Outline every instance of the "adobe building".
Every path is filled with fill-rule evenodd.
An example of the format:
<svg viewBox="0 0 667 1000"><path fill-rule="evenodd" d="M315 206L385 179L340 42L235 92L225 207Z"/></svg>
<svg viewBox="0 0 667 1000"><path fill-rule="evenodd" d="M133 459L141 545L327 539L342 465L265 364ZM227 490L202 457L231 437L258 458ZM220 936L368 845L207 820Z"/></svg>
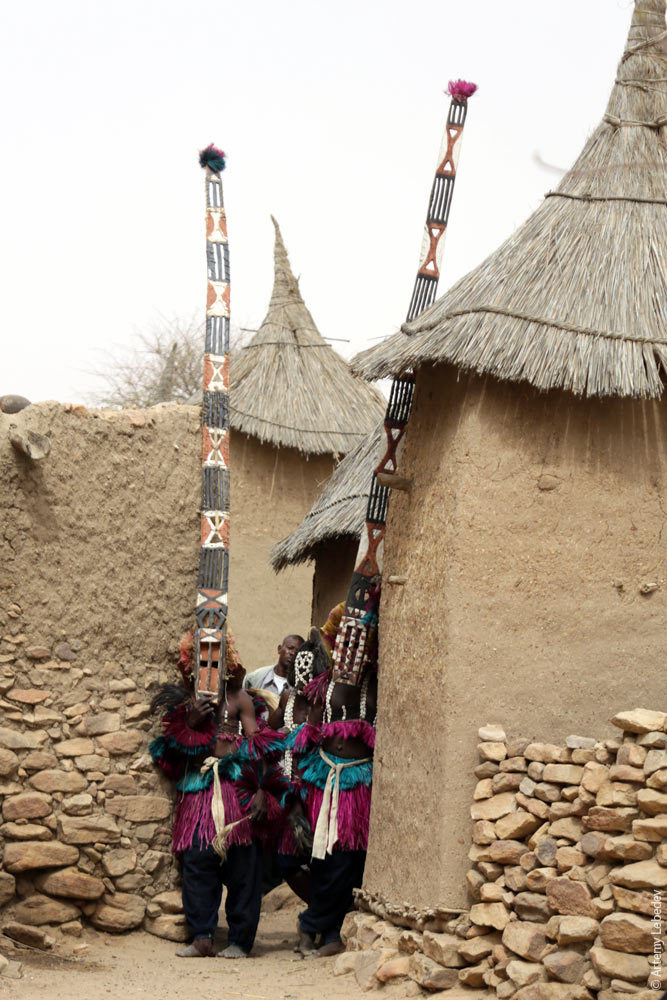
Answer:
<svg viewBox="0 0 667 1000"><path fill-rule="evenodd" d="M500 724L508 732L559 744L572 733L594 733L620 710L664 698L667 412L662 395L667 364L667 60L664 0L636 0L629 36L605 114L574 165L536 211L497 251L400 332L357 357L354 370L373 380L413 369L417 374L415 398L399 472L413 481L411 492L391 493L382 575L408 577L404 586L384 586L380 616L379 716L370 844L364 889L399 907L462 907L470 837L469 803L473 794L478 726L486 721Z"/></svg>

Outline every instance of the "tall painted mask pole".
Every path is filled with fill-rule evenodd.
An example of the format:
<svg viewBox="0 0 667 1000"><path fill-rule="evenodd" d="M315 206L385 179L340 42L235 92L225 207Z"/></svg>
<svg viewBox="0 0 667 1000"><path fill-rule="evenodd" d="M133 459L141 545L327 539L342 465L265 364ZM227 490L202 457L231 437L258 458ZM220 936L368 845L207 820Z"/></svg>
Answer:
<svg viewBox="0 0 667 1000"><path fill-rule="evenodd" d="M205 169L207 286L205 343L203 375L202 428L201 548L198 574L195 637L195 690L197 695L219 696L226 675L226 639L228 604L230 478L229 463L229 374L230 284L229 251L221 174L225 166L225 154L211 144L199 154L199 163Z"/></svg>
<svg viewBox="0 0 667 1000"><path fill-rule="evenodd" d="M394 379L384 421L387 443L385 454L374 471L366 514L366 534L362 536L359 553L360 557L354 572L333 648L333 674L336 680L352 684L359 684L370 653L368 641L370 632L374 629L381 582L380 547L385 535L389 490L410 488L408 482L397 475L397 448L404 434L410 416L415 382L414 374L406 373ZM476 85L462 80L450 82L447 93L452 97L429 200L419 265L406 320L412 320L430 306L436 298L446 231L456 177L462 135L467 115L468 99L477 89Z"/></svg>

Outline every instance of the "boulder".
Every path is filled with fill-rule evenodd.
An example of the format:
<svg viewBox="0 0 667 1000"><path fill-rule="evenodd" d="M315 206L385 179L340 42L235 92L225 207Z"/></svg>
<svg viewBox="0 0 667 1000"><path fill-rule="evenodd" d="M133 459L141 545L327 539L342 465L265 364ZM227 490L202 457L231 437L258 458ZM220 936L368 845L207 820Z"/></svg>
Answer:
<svg viewBox="0 0 667 1000"><path fill-rule="evenodd" d="M44 817L50 814L52 809L50 796L34 792L26 792L15 796L6 797L3 802L2 811L4 820L35 819Z"/></svg>
<svg viewBox="0 0 667 1000"><path fill-rule="evenodd" d="M541 963L533 963L514 959L507 963L506 970L510 980L519 988L529 985L534 982L546 980L546 971Z"/></svg>
<svg viewBox="0 0 667 1000"><path fill-rule="evenodd" d="M530 922L546 922L551 917L551 911L546 897L542 893L524 892L520 892L515 896L513 908L518 917L522 920Z"/></svg>
<svg viewBox="0 0 667 1000"><path fill-rule="evenodd" d="M655 929L651 921L643 918L634 913L615 912L604 918L600 926L600 939L603 947L617 951L645 954L653 953L654 939L651 934Z"/></svg>
<svg viewBox="0 0 667 1000"><path fill-rule="evenodd" d="M593 941L597 935L599 926L598 921L591 917L568 915L553 919L558 919L557 940L560 946L590 941Z"/></svg>
<svg viewBox="0 0 667 1000"><path fill-rule="evenodd" d="M138 927L144 919L145 907L145 902L139 895L123 893L108 894L104 895L101 905L97 906L91 918L93 925L99 929L114 933L118 933Z"/></svg>
<svg viewBox="0 0 667 1000"><path fill-rule="evenodd" d="M84 738L74 738L57 743L54 748L60 757L75 757L88 754L93 754L94 750L94 745L92 740Z"/></svg>
<svg viewBox="0 0 667 1000"><path fill-rule="evenodd" d="M646 819L635 819L632 824L632 831L633 837L637 840L659 843L667 838L667 815L663 814Z"/></svg>
<svg viewBox="0 0 667 1000"><path fill-rule="evenodd" d="M79 908L72 904L50 899L47 895L35 894L26 898L15 907L14 914L15 918L22 923L34 926L49 924L61 924L78 918L80 914Z"/></svg>
<svg viewBox="0 0 667 1000"><path fill-rule="evenodd" d="M667 793L654 788L643 788L637 794L637 802L641 811L651 816L662 814L667 814Z"/></svg>
<svg viewBox="0 0 667 1000"><path fill-rule="evenodd" d="M133 777L127 774L110 774L105 780L102 787L106 791L112 791L121 795L132 795L136 794L136 783Z"/></svg>
<svg viewBox="0 0 667 1000"><path fill-rule="evenodd" d="M423 934L423 953L441 965L450 968L460 968L466 964L459 952L460 939L454 934L442 933L435 933L425 930Z"/></svg>
<svg viewBox="0 0 667 1000"><path fill-rule="evenodd" d="M64 842L70 844L116 843L120 838L120 831L114 819L110 816L103 814L98 815L79 817L73 817L62 815L58 818L58 825L59 835Z"/></svg>
<svg viewBox="0 0 667 1000"><path fill-rule="evenodd" d="M50 769L57 766L57 758L51 751L41 750L35 750L28 754L22 761L21 766L30 773L41 770Z"/></svg>
<svg viewBox="0 0 667 1000"><path fill-rule="evenodd" d="M11 749L0 748L0 776L5 777L12 775L17 771L19 764L19 758Z"/></svg>
<svg viewBox="0 0 667 1000"><path fill-rule="evenodd" d="M48 950L54 945L54 939L50 935L36 927L16 922L6 923L2 928L3 934L12 940L30 947L42 950Z"/></svg>
<svg viewBox="0 0 667 1000"><path fill-rule="evenodd" d="M567 915L577 915L593 917L594 913L591 901L591 893L587 885L581 882L577 882L565 877L558 877L549 882L546 887L546 894L550 907L554 912Z"/></svg>
<svg viewBox="0 0 667 1000"><path fill-rule="evenodd" d="M501 726L497 724L487 724L478 730L478 738L483 742L495 742L504 743L506 740L506 736L505 732Z"/></svg>
<svg viewBox="0 0 667 1000"><path fill-rule="evenodd" d="M152 795L137 795L125 796L115 795L106 805L107 811L113 815L125 818L133 822L146 822L162 820L171 816L172 804L168 798Z"/></svg>
<svg viewBox="0 0 667 1000"><path fill-rule="evenodd" d="M147 917L144 921L144 929L154 935L172 941L183 942L188 940L189 934L187 923L183 914L176 914L168 913L152 918ZM346 954L355 954L353 953L343 953Z"/></svg>
<svg viewBox="0 0 667 1000"><path fill-rule="evenodd" d="M182 895L180 891L176 890L171 890L160 893L153 897L152 902L159 906L163 913L174 914L178 914L182 913Z"/></svg>
<svg viewBox="0 0 667 1000"><path fill-rule="evenodd" d="M48 895L85 900L98 900L105 890L104 884L101 879L85 873L74 867L70 867L38 875L35 880L35 884L40 891Z"/></svg>
<svg viewBox="0 0 667 1000"><path fill-rule="evenodd" d="M113 756L135 753L144 742L145 736L135 730L129 730L125 731L111 732L98 737L98 744L106 750Z"/></svg>
<svg viewBox="0 0 667 1000"><path fill-rule="evenodd" d="M519 990L513 994L513 1000L591 1000L591 994L584 986L553 982L536 982Z"/></svg>
<svg viewBox="0 0 667 1000"><path fill-rule="evenodd" d="M509 922L509 914L505 905L501 902L481 902L473 905L470 910L470 920L476 925L486 927L492 927L498 930L503 930Z"/></svg>
<svg viewBox="0 0 667 1000"><path fill-rule="evenodd" d="M68 844L57 841L33 842L8 843L5 847L3 863L5 869L10 872L17 873L39 868L57 867L76 863L80 854L77 848Z"/></svg>
<svg viewBox="0 0 667 1000"><path fill-rule="evenodd" d="M533 961L538 961L547 943L544 925L525 921L515 921L508 924L503 931L502 944L508 949L523 958Z"/></svg>
<svg viewBox="0 0 667 1000"><path fill-rule="evenodd" d="M511 792L504 792L479 802L475 802L470 808L471 816L473 820L496 820L517 810L516 796Z"/></svg>
<svg viewBox="0 0 667 1000"><path fill-rule="evenodd" d="M421 953L415 952L409 956L408 971L409 977L425 989L433 991L450 989L458 983L458 970L453 968L444 968L434 961Z"/></svg>
<svg viewBox="0 0 667 1000"><path fill-rule="evenodd" d="M400 978L407 977L409 966L409 955L399 955L383 962L379 965L375 975L379 982L383 983Z"/></svg>
<svg viewBox="0 0 667 1000"><path fill-rule="evenodd" d="M631 784L619 782L606 781L600 787L596 796L596 803L598 806L617 807L632 807L637 805L637 791Z"/></svg>
<svg viewBox="0 0 667 1000"><path fill-rule="evenodd" d="M120 728L120 714L108 712L86 717L85 728L87 736L99 736L117 732Z"/></svg>
<svg viewBox="0 0 667 1000"><path fill-rule="evenodd" d="M622 910L626 910L653 916L653 895L649 892L634 891L615 885L612 887L613 895L618 907Z"/></svg>
<svg viewBox="0 0 667 1000"><path fill-rule="evenodd" d="M565 764L547 763L543 773L543 781L551 783L570 785L578 785L582 780L584 769L582 766L573 764Z"/></svg>
<svg viewBox="0 0 667 1000"><path fill-rule="evenodd" d="M573 950L558 950L547 955L543 959L543 964L552 978L565 983L579 983L585 969L585 958L583 954Z"/></svg>
<svg viewBox="0 0 667 1000"><path fill-rule="evenodd" d="M590 951L590 956L596 971L599 975L623 980L632 983L647 983L649 974L649 962L646 956L639 956L600 947L593 947Z"/></svg>
<svg viewBox="0 0 667 1000"><path fill-rule="evenodd" d="M29 779L32 786L40 791L49 793L56 792L63 792L74 793L84 791L87 786L86 778L76 770L68 771L55 769L38 772Z"/></svg>
<svg viewBox="0 0 667 1000"><path fill-rule="evenodd" d="M7 728L0 728L0 747L13 750L22 749L37 749L41 743L36 734L30 733L20 732L16 730Z"/></svg>
<svg viewBox="0 0 667 1000"><path fill-rule="evenodd" d="M623 712L619 713L612 718L612 724L625 731L640 734L665 730L665 723L667 719L667 713L637 708L631 711Z"/></svg>
<svg viewBox="0 0 667 1000"><path fill-rule="evenodd" d="M132 871L136 868L137 860L136 852L131 849L118 848L105 852L102 858L102 865L105 872L108 876L118 877Z"/></svg>
<svg viewBox="0 0 667 1000"><path fill-rule="evenodd" d="M667 868L662 867L656 860L646 860L614 869L610 874L609 878L613 884L623 886L630 889L667 889Z"/></svg>
<svg viewBox="0 0 667 1000"><path fill-rule="evenodd" d="M496 945L500 945L501 939L498 934L491 933L483 936L472 938L468 940L464 940L459 943L459 954L464 958L466 962L475 963L490 955Z"/></svg>
<svg viewBox="0 0 667 1000"><path fill-rule="evenodd" d="M583 819L584 826L591 830L606 831L629 831L639 814L637 808L609 808L602 806L593 806Z"/></svg>
<svg viewBox="0 0 667 1000"><path fill-rule="evenodd" d="M53 832L47 827L39 824L27 823L9 822L0 825L0 835L8 840L49 840L53 839Z"/></svg>

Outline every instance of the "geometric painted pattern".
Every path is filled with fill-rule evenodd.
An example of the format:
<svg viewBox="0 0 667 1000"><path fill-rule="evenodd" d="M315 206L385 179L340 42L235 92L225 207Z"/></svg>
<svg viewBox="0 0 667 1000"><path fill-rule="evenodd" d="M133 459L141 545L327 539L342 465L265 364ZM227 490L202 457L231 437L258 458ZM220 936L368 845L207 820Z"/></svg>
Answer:
<svg viewBox="0 0 667 1000"><path fill-rule="evenodd" d="M206 250L207 272L206 333L203 376L201 542L198 581L195 636L195 686L197 695L208 694L218 697L225 679L225 657L228 608L229 530L229 354L230 277L227 227L220 174L206 166Z"/></svg>
<svg viewBox="0 0 667 1000"><path fill-rule="evenodd" d="M367 592L378 584L382 569L380 556L384 539L390 488L378 482L377 475L381 473L392 475L397 474L397 450L409 420L414 392L414 376L409 372L394 379L385 416L386 450L373 474L366 515L366 537L360 546L358 563L355 569L346 600L346 607L339 626L332 654L335 669L355 674L358 684L364 664L367 628L362 622ZM416 279L407 314L407 321L414 319L435 301L440 274L444 241L454 189L461 138L467 114L467 99L452 97L430 194Z"/></svg>

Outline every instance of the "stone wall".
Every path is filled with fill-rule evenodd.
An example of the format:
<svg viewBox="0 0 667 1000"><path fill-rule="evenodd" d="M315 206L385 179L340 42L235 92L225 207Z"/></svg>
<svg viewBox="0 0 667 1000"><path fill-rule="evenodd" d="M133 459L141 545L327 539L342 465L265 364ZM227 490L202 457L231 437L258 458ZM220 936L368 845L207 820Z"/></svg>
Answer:
<svg viewBox="0 0 667 1000"><path fill-rule="evenodd" d="M492 725L479 729L477 784L471 809L473 843L468 856L472 864L466 877L470 908L460 912L395 906L363 890L357 896L362 910L348 915L344 930L348 951L337 960L337 972L354 971L361 986L369 990L403 975L425 990L478 989L494 992L500 1000L614 1000L646 998L667 987L667 960L662 954L667 926L667 713L637 709L617 714L612 721L622 735L601 741L577 736L568 737L565 746L508 738L500 726Z"/></svg>
<svg viewBox="0 0 667 1000"><path fill-rule="evenodd" d="M53 928L78 936L86 919L99 929L116 932L142 926L163 936L182 941L185 935L175 864L170 851L172 797L169 785L157 774L147 753L153 722L149 716L149 686L172 676L171 668L161 670L133 660L100 662L85 652L76 638L37 642L24 628L20 606L13 604L8 607L9 622L0 641L0 774L2 871L0 875L1 926L4 934L29 944L49 946Z"/></svg>

